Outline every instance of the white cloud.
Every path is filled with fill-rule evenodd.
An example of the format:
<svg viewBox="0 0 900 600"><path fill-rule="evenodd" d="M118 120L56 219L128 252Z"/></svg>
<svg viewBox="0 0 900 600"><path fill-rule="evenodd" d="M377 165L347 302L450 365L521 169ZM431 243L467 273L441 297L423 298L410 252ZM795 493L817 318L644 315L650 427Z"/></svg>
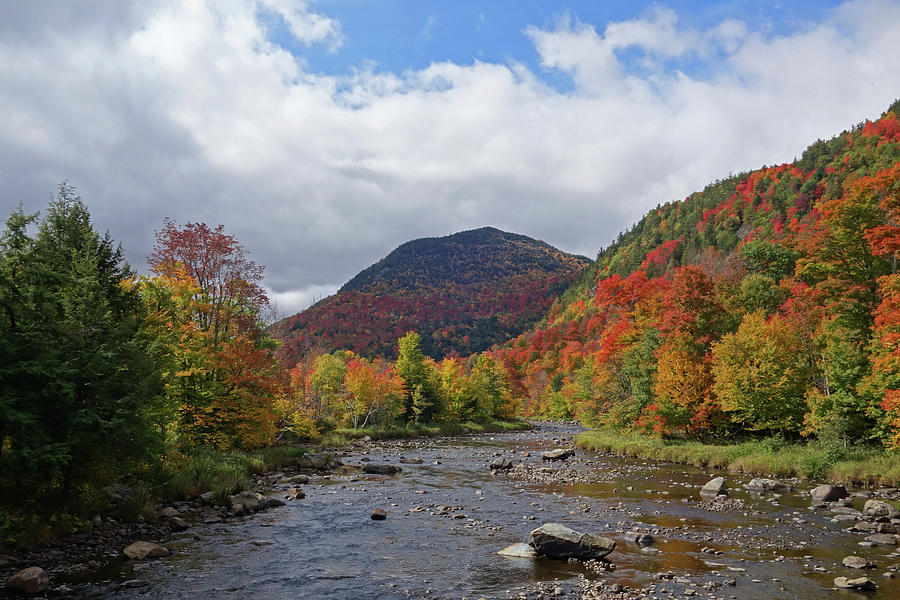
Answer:
<svg viewBox="0 0 900 600"><path fill-rule="evenodd" d="M167 2L98 6L95 14L56 15L54 5L18 6L0 28L0 206L10 211L21 199L29 210L40 208L57 182L67 178L87 200L97 223L125 243L131 260L140 267L163 217L225 225L267 269L267 283L282 311L296 310L411 238L491 225L537 237L567 250L592 255L655 204L680 198L729 173L793 159L809 143L881 112L900 92L900 2L852 1L797 34L773 37L736 20L724 20L705 31L693 30L668 9L658 8L639 18L599 26L564 21L550 29L528 29L543 68L571 73L574 90L558 92L521 63L436 63L415 72L387 73L365 63L343 78L319 75L270 39L261 10L277 13L300 42L337 48L343 38L339 24L302 3L276 0L210 2ZM699 61L703 79L670 68L672 59ZM628 49L645 57L640 73L629 70L621 54ZM115 24L97 25L104 10L114 13Z"/></svg>

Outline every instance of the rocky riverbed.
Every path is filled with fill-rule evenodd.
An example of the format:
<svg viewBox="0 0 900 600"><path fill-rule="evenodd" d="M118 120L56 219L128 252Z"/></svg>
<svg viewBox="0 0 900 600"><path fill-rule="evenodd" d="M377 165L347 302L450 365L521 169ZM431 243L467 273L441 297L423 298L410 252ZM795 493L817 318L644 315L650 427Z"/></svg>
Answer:
<svg viewBox="0 0 900 600"><path fill-rule="evenodd" d="M47 596L76 598L361 598L495 599L580 598L699 598L718 599L900 597L900 557L896 532L900 521L891 509L900 497L897 489L849 490L849 497L813 501L811 484L795 480L750 486L752 477L579 451L545 456L550 450L570 448L575 427L545 425L537 431L430 440L366 443L340 452L341 465L332 462L332 469L277 473L257 481L256 494L219 508L199 501L174 505L154 523L127 525L100 520L96 532L0 562L4 576L31 565L46 568L50 581ZM500 556L497 552L512 544L529 541L531 532L546 522L615 540L616 548L602 559ZM127 559L121 554L125 546L140 539L161 544L169 554L157 558ZM725 478L723 490L700 495L701 488L719 475Z"/></svg>

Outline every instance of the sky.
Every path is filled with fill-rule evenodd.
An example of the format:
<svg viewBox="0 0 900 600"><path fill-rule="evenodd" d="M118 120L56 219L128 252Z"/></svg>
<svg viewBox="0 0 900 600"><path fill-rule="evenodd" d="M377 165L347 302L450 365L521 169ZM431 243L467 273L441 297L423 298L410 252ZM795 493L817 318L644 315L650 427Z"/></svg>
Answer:
<svg viewBox="0 0 900 600"><path fill-rule="evenodd" d="M405 241L489 225L538 238L567 251L592 257L657 204L678 200L728 175L793 160L811 143L878 116L900 95L900 0L665 2L620 1L460 0L186 0L31 2L0 2L0 207L6 216L21 203L27 213L42 210L60 182L72 184L91 210L96 227L123 243L129 261L142 274L162 219L223 225L266 270L264 282L281 315L291 314L324 296Z"/></svg>

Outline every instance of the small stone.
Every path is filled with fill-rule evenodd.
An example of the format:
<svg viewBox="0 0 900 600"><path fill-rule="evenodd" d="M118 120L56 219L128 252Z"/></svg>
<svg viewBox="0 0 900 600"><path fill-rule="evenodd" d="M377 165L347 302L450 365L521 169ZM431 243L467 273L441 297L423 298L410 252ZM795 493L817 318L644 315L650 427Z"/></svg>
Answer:
<svg viewBox="0 0 900 600"><path fill-rule="evenodd" d="M842 486L823 484L818 486L811 491L811 495L813 503L833 502L848 497L849 495L845 487Z"/></svg>
<svg viewBox="0 0 900 600"><path fill-rule="evenodd" d="M863 577L851 579L844 577L838 577L834 579L834 584L837 588L863 590L872 590L876 589L875 583L867 577Z"/></svg>
<svg viewBox="0 0 900 600"><path fill-rule="evenodd" d="M123 552L127 558L139 560L146 558L154 558L167 556L171 553L167 548L154 543L143 541L137 541L126 547Z"/></svg>
<svg viewBox="0 0 900 600"><path fill-rule="evenodd" d="M873 568L876 566L867 559L863 557L853 555L845 557L842 561L843 566L850 568L860 569L864 569Z"/></svg>
<svg viewBox="0 0 900 600"><path fill-rule="evenodd" d="M37 566L33 566L22 570L7 578L5 586L8 590L21 594L32 595L41 593L47 590L49 586L49 577L43 569Z"/></svg>
<svg viewBox="0 0 900 600"><path fill-rule="evenodd" d="M402 470L399 466L386 464L369 463L363 466L362 469L363 473L371 474L394 475L401 472Z"/></svg>
<svg viewBox="0 0 900 600"><path fill-rule="evenodd" d="M180 513L178 510L173 507L164 507L159 513L160 517L169 518L178 517Z"/></svg>
<svg viewBox="0 0 900 600"><path fill-rule="evenodd" d="M655 540L653 536L647 533L634 532L632 535L632 538L634 542L640 545L649 545L654 544Z"/></svg>
<svg viewBox="0 0 900 600"><path fill-rule="evenodd" d="M700 493L701 497L707 498L721 496L727 496L727 487L725 478L720 476L713 479L708 482L701 488Z"/></svg>
<svg viewBox="0 0 900 600"><path fill-rule="evenodd" d="M500 457L494 460L490 465L490 469L499 471L508 470L513 468L513 463L508 459Z"/></svg>
<svg viewBox="0 0 900 600"><path fill-rule="evenodd" d="M263 546L267 546L275 544L275 540L265 539L257 539L250 542L254 546L262 547Z"/></svg>
<svg viewBox="0 0 900 600"><path fill-rule="evenodd" d="M185 520L181 518L176 516L169 519L168 524L170 528L174 531L184 531L189 528L189 524Z"/></svg>
<svg viewBox="0 0 900 600"><path fill-rule="evenodd" d="M556 460L564 461L575 455L575 451L572 447L567 449L557 449L540 454L543 461L558 461Z"/></svg>
<svg viewBox="0 0 900 600"><path fill-rule="evenodd" d="M387 512L383 509L377 508L372 511L370 518L373 520L385 520L387 516Z"/></svg>
<svg viewBox="0 0 900 600"><path fill-rule="evenodd" d="M771 491L776 492L782 492L787 491L787 486L779 481L773 479L759 478L754 478L749 483L744 485L744 488L750 491L761 493L766 493Z"/></svg>
<svg viewBox="0 0 900 600"><path fill-rule="evenodd" d="M891 505L882 501L871 499L864 504L863 512L865 515L877 518L881 518L885 517L890 519L900 515L900 511L899 511Z"/></svg>
<svg viewBox="0 0 900 600"><path fill-rule="evenodd" d="M872 542L878 545L893 546L897 546L897 539L895 535L889 534L883 534L875 533L877 534L870 535L866 537L866 541Z"/></svg>
<svg viewBox="0 0 900 600"><path fill-rule="evenodd" d="M284 498L288 500L299 500L305 498L305 493L303 489L298 487L296 487L288 490L285 495Z"/></svg>

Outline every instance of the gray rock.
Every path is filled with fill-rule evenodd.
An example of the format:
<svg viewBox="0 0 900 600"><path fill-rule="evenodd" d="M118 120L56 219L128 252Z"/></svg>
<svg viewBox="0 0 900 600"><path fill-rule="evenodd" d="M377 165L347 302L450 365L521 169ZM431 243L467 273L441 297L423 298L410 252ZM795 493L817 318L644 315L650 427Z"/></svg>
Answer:
<svg viewBox="0 0 900 600"><path fill-rule="evenodd" d="M837 588L861 590L872 590L876 589L875 583L867 577L863 577L851 579L846 577L838 577L834 579L834 584Z"/></svg>
<svg viewBox="0 0 900 600"><path fill-rule="evenodd" d="M542 453L541 457L543 461L549 461L566 460L570 457L574 456L575 452L574 448L569 448L567 449L556 449Z"/></svg>
<svg viewBox="0 0 900 600"><path fill-rule="evenodd" d="M782 492L787 491L788 486L774 479L758 478L754 478L748 483L744 485L744 488L750 491L759 493L776 492Z"/></svg>
<svg viewBox="0 0 900 600"><path fill-rule="evenodd" d="M149 582L145 580L133 579L122 582L121 587L124 588L131 589L143 587L149 585Z"/></svg>
<svg viewBox="0 0 900 600"><path fill-rule="evenodd" d="M872 499L867 501L864 506L863 511L865 515L877 518L892 518L897 517L900 513L898 510L888 503L881 501Z"/></svg>
<svg viewBox="0 0 900 600"><path fill-rule="evenodd" d="M286 503L282 500L274 497L267 497L265 503L265 507L268 508L278 507L285 506Z"/></svg>
<svg viewBox="0 0 900 600"><path fill-rule="evenodd" d="M168 549L158 544L145 541L137 541L128 546L123 550L123 554L130 559L140 560L146 558L152 558L168 556L170 552Z"/></svg>
<svg viewBox="0 0 900 600"><path fill-rule="evenodd" d="M108 499L113 503L120 503L129 501L133 499L135 494L134 489L123 484L117 483L105 487L103 490Z"/></svg>
<svg viewBox="0 0 900 600"><path fill-rule="evenodd" d="M862 512L854 508L850 507L841 506L838 506L830 508L830 512L837 514L856 516L862 515Z"/></svg>
<svg viewBox="0 0 900 600"><path fill-rule="evenodd" d="M407 458L403 457L398 461L402 464L415 464L413 465L423 464L424 462L422 459L418 458Z"/></svg>
<svg viewBox="0 0 900 600"><path fill-rule="evenodd" d="M269 539L257 539L250 542L254 546L260 547L274 545L276 541Z"/></svg>
<svg viewBox="0 0 900 600"><path fill-rule="evenodd" d="M615 549L615 541L602 536L578 532L558 523L548 523L532 531L530 535L530 544L538 554L557 559L577 558L582 559L596 559L603 558Z"/></svg>
<svg viewBox="0 0 900 600"><path fill-rule="evenodd" d="M173 517L168 520L168 524L171 529L176 532L183 531L189 529L189 524L183 519L179 517Z"/></svg>
<svg viewBox="0 0 900 600"><path fill-rule="evenodd" d="M713 479L708 482L701 488L700 493L701 497L706 498L721 496L727 496L727 487L725 478L720 476Z"/></svg>
<svg viewBox="0 0 900 600"><path fill-rule="evenodd" d="M309 476L305 475L297 475L292 477L288 480L290 483L299 484L306 484L310 482Z"/></svg>
<svg viewBox="0 0 900 600"><path fill-rule="evenodd" d="M263 495L252 491L242 491L237 494L229 496L229 502L232 508L236 512L251 513L256 512L262 508L265 498Z"/></svg>
<svg viewBox="0 0 900 600"><path fill-rule="evenodd" d="M818 486L811 491L811 495L813 503L831 502L843 499L849 497L849 494L844 486L823 484Z"/></svg>
<svg viewBox="0 0 900 600"><path fill-rule="evenodd" d="M303 489L299 488L291 488L285 494L284 498L288 500L299 500L305 498L305 493Z"/></svg>
<svg viewBox="0 0 900 600"><path fill-rule="evenodd" d="M32 595L39 594L47 590L49 586L49 577L41 567L33 566L22 570L7 578L5 585L6 589L18 594Z"/></svg>
<svg viewBox="0 0 900 600"><path fill-rule="evenodd" d="M180 514L178 510L172 507L164 507L159 513L160 516L166 518L178 517Z"/></svg>
<svg viewBox="0 0 900 600"><path fill-rule="evenodd" d="M372 463L368 463L362 467L362 472L369 474L393 475L403 471L400 467L395 465Z"/></svg>
<svg viewBox="0 0 900 600"><path fill-rule="evenodd" d="M510 557L527 558L533 558L538 555L535 550L529 544L523 543L516 543L499 550L497 554Z"/></svg>
<svg viewBox="0 0 900 600"><path fill-rule="evenodd" d="M853 555L845 557L842 561L843 566L856 569L864 569L875 568L876 565L863 557Z"/></svg>
<svg viewBox="0 0 900 600"><path fill-rule="evenodd" d="M490 465L490 469L500 471L512 469L514 464L508 459L500 457L494 460Z"/></svg>
<svg viewBox="0 0 900 600"><path fill-rule="evenodd" d="M648 533L634 532L630 535L631 539L636 543L640 545L651 545L656 542L654 537Z"/></svg>
<svg viewBox="0 0 900 600"><path fill-rule="evenodd" d="M204 504L209 505L213 504L215 500L215 493L211 491L201 493L200 499Z"/></svg>
<svg viewBox="0 0 900 600"><path fill-rule="evenodd" d="M864 539L867 541L872 542L878 545L893 546L897 546L897 539L895 535L889 534L876 533L868 536Z"/></svg>
<svg viewBox="0 0 900 600"><path fill-rule="evenodd" d="M383 509L377 508L372 511L370 518L373 520L385 520L387 516L387 512Z"/></svg>

